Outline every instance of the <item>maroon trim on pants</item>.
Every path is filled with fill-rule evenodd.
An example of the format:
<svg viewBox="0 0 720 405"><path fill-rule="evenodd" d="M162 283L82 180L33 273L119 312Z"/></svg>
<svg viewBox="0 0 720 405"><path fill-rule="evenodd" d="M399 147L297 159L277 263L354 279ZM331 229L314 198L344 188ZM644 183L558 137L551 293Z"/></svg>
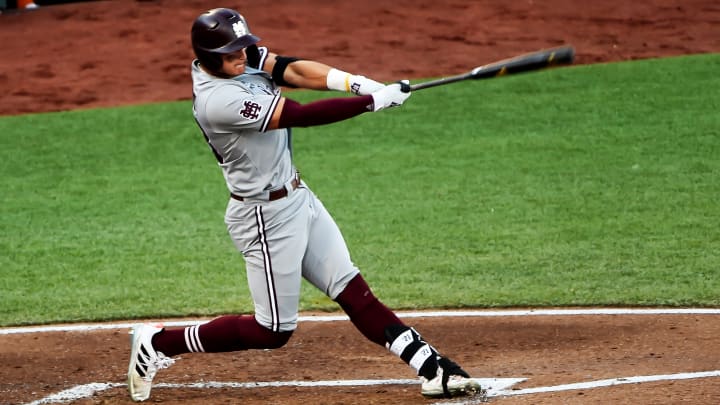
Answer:
<svg viewBox="0 0 720 405"><path fill-rule="evenodd" d="M263 256L264 271L266 278L267 295L269 300L269 305L271 316L271 330L278 333L280 321L279 310L277 299L277 293L275 288L271 257L268 244L267 242L264 218L261 205L256 207L255 212L257 224L258 238L262 250Z"/></svg>

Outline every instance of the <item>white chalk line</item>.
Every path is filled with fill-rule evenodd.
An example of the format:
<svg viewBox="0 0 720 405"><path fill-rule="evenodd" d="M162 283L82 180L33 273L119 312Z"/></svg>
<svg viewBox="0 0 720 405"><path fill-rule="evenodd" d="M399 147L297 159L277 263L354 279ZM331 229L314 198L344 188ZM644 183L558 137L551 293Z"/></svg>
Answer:
<svg viewBox="0 0 720 405"><path fill-rule="evenodd" d="M449 311L417 312L398 312L397 315L401 318L459 317L506 317L529 316L572 316L595 315L720 315L720 308L588 308L586 309L531 309L527 310ZM58 325L0 328L0 335L29 333L68 332L75 331L87 331L113 329L130 329L139 322L88 324ZM344 315L314 315L297 317L299 322L324 322L345 321L349 318ZM205 323L210 320L200 320L162 321L164 325L169 327L188 326Z"/></svg>
<svg viewBox="0 0 720 405"><path fill-rule="evenodd" d="M713 377L720 377L720 370L712 371L657 375L652 375L628 377L600 380L560 385L510 390L505 390L498 392L489 392L487 397L510 396L517 396L535 394L556 392L576 390L591 389L621 385L663 381L697 379ZM479 404L480 401L471 399L451 402L438 402L431 405L472 405Z"/></svg>
<svg viewBox="0 0 720 405"><path fill-rule="evenodd" d="M714 371L638 376L599 380L568 384L512 390L510 387L525 380L524 378L505 378L477 379L483 387L487 387L487 397L518 396L545 393L598 388L621 385L674 380L684 380L714 377L720 377L720 369ZM269 388L276 387L345 387L391 385L419 385L419 379L397 379L395 380L347 380L313 381L237 382L208 382L183 384L175 383L160 383L153 385L154 389L220 389L224 388L243 389ZM56 404L80 400L110 389L126 387L125 383L91 383L71 388L25 405L33 405ZM431 405L471 405L480 404L482 400L469 398L457 401L445 402L437 402Z"/></svg>
<svg viewBox="0 0 720 405"><path fill-rule="evenodd" d="M218 389L225 388L246 389L261 388L284 387L327 387L350 386L391 385L398 385L417 384L417 379L409 380L347 380L325 381L288 381L284 382L280 381L270 382L212 382L192 383L183 384L177 383L161 383L153 384L153 389L171 388L176 389ZM30 405L53 404L78 400L89 397L106 390L122 387L127 387L126 383L91 383L73 387L39 400L26 404Z"/></svg>

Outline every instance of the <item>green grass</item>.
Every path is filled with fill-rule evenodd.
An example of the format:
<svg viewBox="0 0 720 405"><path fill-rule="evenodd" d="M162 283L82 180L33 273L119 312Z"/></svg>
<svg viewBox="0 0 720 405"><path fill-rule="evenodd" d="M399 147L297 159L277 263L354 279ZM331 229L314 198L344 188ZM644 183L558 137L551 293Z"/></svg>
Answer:
<svg viewBox="0 0 720 405"><path fill-rule="evenodd" d="M304 177L338 221L356 262L382 300L394 308L598 305L720 305L720 79L720 54L576 67L446 86L416 92L402 108L362 116L346 122L294 131L295 159ZM0 117L0 325L252 312L241 256L234 248L222 223L227 194L220 172L193 121L188 101L132 107ZM335 310L336 305L306 284L301 309ZM291 92L286 95L301 101L338 94Z"/></svg>

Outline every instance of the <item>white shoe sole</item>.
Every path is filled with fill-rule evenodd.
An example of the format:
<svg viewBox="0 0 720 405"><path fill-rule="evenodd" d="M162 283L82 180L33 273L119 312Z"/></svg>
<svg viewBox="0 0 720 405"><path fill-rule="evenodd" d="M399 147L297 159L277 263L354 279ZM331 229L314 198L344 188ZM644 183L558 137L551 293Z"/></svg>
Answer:
<svg viewBox="0 0 720 405"><path fill-rule="evenodd" d="M485 397L486 392L477 381L471 378L464 378L459 382L448 381L448 390L451 397L470 396L480 396ZM431 398L442 398L446 396L442 386L435 387L423 387L421 392L423 396Z"/></svg>

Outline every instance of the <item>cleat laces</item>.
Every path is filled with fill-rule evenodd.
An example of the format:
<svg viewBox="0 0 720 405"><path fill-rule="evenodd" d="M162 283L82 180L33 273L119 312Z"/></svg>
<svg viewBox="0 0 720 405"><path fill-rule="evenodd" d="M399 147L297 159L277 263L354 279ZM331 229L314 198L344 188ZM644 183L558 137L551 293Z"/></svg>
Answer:
<svg viewBox="0 0 720 405"><path fill-rule="evenodd" d="M142 345L138 354L138 360L136 366L136 370L144 381L151 382L156 374L161 369L167 368L175 363L175 359L166 356L161 352L155 352L157 356L151 356Z"/></svg>

